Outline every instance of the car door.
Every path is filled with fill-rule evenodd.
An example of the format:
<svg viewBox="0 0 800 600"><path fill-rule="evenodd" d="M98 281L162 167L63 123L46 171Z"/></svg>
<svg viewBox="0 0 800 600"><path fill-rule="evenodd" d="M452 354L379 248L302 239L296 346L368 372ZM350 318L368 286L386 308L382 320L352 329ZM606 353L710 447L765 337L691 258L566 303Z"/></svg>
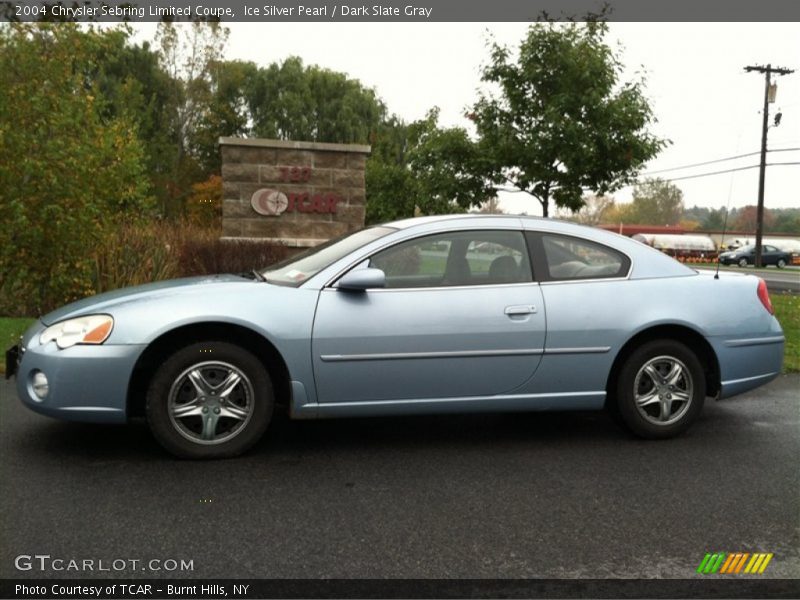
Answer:
<svg viewBox="0 0 800 600"><path fill-rule="evenodd" d="M356 292L335 288L335 283L321 291L313 329L312 348L315 379L320 403L361 403L444 399L496 395L515 389L531 378L539 365L545 337L545 316L540 287L534 283L525 238L520 230L477 230L448 232L411 239L379 252L360 265L383 269L386 275L386 288Z"/></svg>
<svg viewBox="0 0 800 600"><path fill-rule="evenodd" d="M762 265L776 265L780 254L779 250L773 246L769 245L764 245L762 252Z"/></svg>

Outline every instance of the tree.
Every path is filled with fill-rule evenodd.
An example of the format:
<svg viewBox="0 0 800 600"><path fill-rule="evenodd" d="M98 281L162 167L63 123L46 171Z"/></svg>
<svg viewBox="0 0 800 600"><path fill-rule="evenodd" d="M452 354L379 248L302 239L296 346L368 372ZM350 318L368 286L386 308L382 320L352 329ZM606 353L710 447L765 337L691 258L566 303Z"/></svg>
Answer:
<svg viewBox="0 0 800 600"><path fill-rule="evenodd" d="M32 310L40 312L93 292L91 248L96 247L105 234L120 220L137 220L151 207L144 167L144 152L137 136L136 124L124 114L109 117L97 82L84 76L92 68L91 57L106 44L114 45L113 34L90 30L88 34L69 24L48 25L14 24L0 28L0 145L0 313L11 314Z"/></svg>
<svg viewBox="0 0 800 600"><path fill-rule="evenodd" d="M350 78L346 75L316 66L305 66L300 57L291 57L280 63L274 63L265 68L261 68L251 77L246 90L246 99L252 119L252 133L258 137L339 143L366 143L386 115L385 106L372 89L366 88L357 80Z"/></svg>
<svg viewBox="0 0 800 600"><path fill-rule="evenodd" d="M648 178L634 185L631 212L627 215L631 223L659 225L678 225L682 218L684 210L683 201L683 192L671 182L656 178Z"/></svg>
<svg viewBox="0 0 800 600"><path fill-rule="evenodd" d="M584 197L584 204L577 212L570 209L558 209L557 216L583 224L594 226L598 225L607 221L609 216L616 205L615 199L611 196L590 194Z"/></svg>
<svg viewBox="0 0 800 600"><path fill-rule="evenodd" d="M498 183L510 185L534 196L541 204L544 216L548 216L551 199L559 207L581 209L585 189L603 195L632 182L643 164L657 154L666 142L649 133L647 128L655 119L643 93L644 81L620 83L622 66L618 57L603 40L608 28L605 22L590 21L584 24L541 23L530 26L515 63L508 48L493 43L490 47L490 63L483 69L482 81L500 89L499 94L483 93L468 115L476 124L482 154L491 160L488 175Z"/></svg>
<svg viewBox="0 0 800 600"><path fill-rule="evenodd" d="M774 219L774 223L770 226L770 231L776 233L789 233L797 235L800 234L800 208L786 208L782 209L773 209L770 211Z"/></svg>
<svg viewBox="0 0 800 600"><path fill-rule="evenodd" d="M444 214L463 211L478 206L495 195L494 187L482 174L486 169L486 159L481 155L479 147L471 140L464 129L459 127L443 128L438 127L439 109L435 107L427 113L425 118L412 124L410 128L408 159L409 169L418 186L416 206L422 214Z"/></svg>
<svg viewBox="0 0 800 600"><path fill-rule="evenodd" d="M186 217L189 222L206 227L221 227L223 194L222 189L222 178L218 175L211 175L207 180L192 185L192 192L186 202Z"/></svg>
<svg viewBox="0 0 800 600"><path fill-rule="evenodd" d="M394 117L382 125L373 139L373 152L366 169L367 207L367 222L375 222L419 215L442 214L461 212L480 205L494 196L494 189L488 180L480 175L483 159L476 144L470 140L466 131L461 128L440 128L438 124L439 108L434 108L422 119L407 125Z"/></svg>
<svg viewBox="0 0 800 600"><path fill-rule="evenodd" d="M499 214L505 214L505 211L500 205L499 199L497 197L493 197L481 204L479 208L476 212L480 214L490 214L494 215Z"/></svg>
<svg viewBox="0 0 800 600"><path fill-rule="evenodd" d="M370 136L371 154L366 163L365 176L366 200L366 223L377 223L414 216L416 207L417 195L416 183L409 172L407 155L409 140L409 126L397 117L393 115L380 124Z"/></svg>
<svg viewBox="0 0 800 600"><path fill-rule="evenodd" d="M237 137L244 137L250 134L250 112L247 105L246 92L253 79L257 76L258 68L254 63L241 61L213 61L209 68L209 94L204 109L201 113L190 141L190 152L195 158L204 174L221 174L221 158L218 145L220 136Z"/></svg>
<svg viewBox="0 0 800 600"><path fill-rule="evenodd" d="M716 210L709 209L708 214L701 222L700 228L707 231L722 231L726 224L726 219L725 208L723 207Z"/></svg>
<svg viewBox="0 0 800 600"><path fill-rule="evenodd" d="M747 205L737 211L733 224L733 228L738 231L755 233L757 226L757 207L753 205ZM765 229L771 229L775 223L775 217L769 209L764 209L763 220Z"/></svg>
<svg viewBox="0 0 800 600"><path fill-rule="evenodd" d="M103 99L102 112L104 118L123 117L134 122L145 153L146 169L150 185L160 206L165 206L169 199L175 174L174 160L178 153L178 141L172 133L175 129L173 125L174 114L173 101L175 96L174 83L161 66L159 54L146 41L139 46L131 41L131 29L126 26L103 31L104 43L89 45L94 49L85 62L85 77L99 88L99 98ZM86 31L86 41L90 42L95 35L90 31Z"/></svg>
<svg viewBox="0 0 800 600"><path fill-rule="evenodd" d="M169 129L167 133L171 142L172 153L166 157L167 188L162 209L163 214L172 215L182 212L185 199L191 192L191 185L206 178L211 174L204 168L203 157L197 157L197 146L207 144L208 119L213 112L214 87L212 71L221 60L229 31L216 22L200 22L178 25L163 21L159 25L156 41L158 45L160 65L168 77L169 85L165 106L168 116ZM205 127L206 132L199 133Z"/></svg>

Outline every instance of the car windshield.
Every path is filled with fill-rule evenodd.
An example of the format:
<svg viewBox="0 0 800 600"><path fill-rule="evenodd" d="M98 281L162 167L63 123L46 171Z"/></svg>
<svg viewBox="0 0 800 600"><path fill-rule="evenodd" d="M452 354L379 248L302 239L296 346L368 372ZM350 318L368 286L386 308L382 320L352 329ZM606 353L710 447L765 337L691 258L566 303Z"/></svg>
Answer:
<svg viewBox="0 0 800 600"><path fill-rule="evenodd" d="M396 230L389 227L372 227L339 237L309 249L284 261L274 264L262 272L268 283L294 287L298 287L305 281L326 267L361 247Z"/></svg>
<svg viewBox="0 0 800 600"><path fill-rule="evenodd" d="M750 253L755 251L755 246L751 245L747 245L747 246L740 247L736 252L741 253Z"/></svg>

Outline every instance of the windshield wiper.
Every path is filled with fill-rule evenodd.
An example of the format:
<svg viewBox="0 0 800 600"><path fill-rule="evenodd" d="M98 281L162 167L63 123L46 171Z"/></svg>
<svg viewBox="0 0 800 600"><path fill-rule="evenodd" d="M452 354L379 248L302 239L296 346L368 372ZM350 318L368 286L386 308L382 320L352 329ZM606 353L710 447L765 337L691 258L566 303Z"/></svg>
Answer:
<svg viewBox="0 0 800 600"><path fill-rule="evenodd" d="M258 280L256 281L266 282L267 280L258 270L252 270L248 272L239 273L238 276L249 279Z"/></svg>

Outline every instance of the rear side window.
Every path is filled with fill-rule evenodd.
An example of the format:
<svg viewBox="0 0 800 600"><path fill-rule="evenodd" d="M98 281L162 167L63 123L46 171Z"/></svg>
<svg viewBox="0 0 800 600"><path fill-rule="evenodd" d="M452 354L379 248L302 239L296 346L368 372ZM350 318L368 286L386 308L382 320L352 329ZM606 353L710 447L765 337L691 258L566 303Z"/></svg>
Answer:
<svg viewBox="0 0 800 600"><path fill-rule="evenodd" d="M541 237L544 253L545 263L550 280L561 281L626 277L630 267L630 260L623 254L609 247L587 240L566 236L545 234Z"/></svg>

